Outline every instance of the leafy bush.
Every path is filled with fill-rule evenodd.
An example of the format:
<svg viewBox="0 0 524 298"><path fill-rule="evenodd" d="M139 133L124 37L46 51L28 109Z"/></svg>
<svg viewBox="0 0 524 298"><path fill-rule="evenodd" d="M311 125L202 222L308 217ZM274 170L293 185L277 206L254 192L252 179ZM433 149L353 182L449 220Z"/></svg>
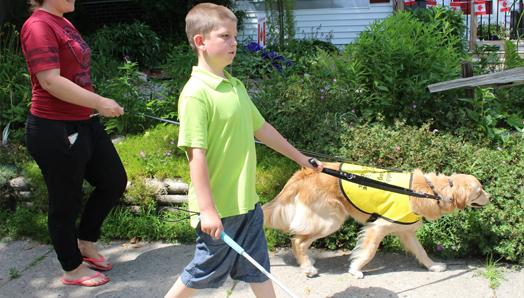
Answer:
<svg viewBox="0 0 524 298"><path fill-rule="evenodd" d="M158 55L160 47L160 40L156 33L151 30L149 26L139 22L131 24L120 24L108 27L107 25L96 31L93 35L88 38L89 42L95 61L99 57L111 57L120 61L127 60L137 62L141 67L150 68L156 66L159 61Z"/></svg>
<svg viewBox="0 0 524 298"><path fill-rule="evenodd" d="M502 24L479 24L477 30L478 34L478 38L481 40L500 40L507 39L509 36L509 30L506 30L506 27Z"/></svg>
<svg viewBox="0 0 524 298"><path fill-rule="evenodd" d="M0 132L9 124L10 139L21 140L23 133L23 129L31 97L31 82L26 70L26 65L19 46L19 34L12 25L7 24L0 27L0 82L3 82L0 86Z"/></svg>
<svg viewBox="0 0 524 298"><path fill-rule="evenodd" d="M143 115L146 108L146 100L141 95L139 89L143 83L138 77L137 64L132 62L126 62L119 67L119 75L110 79L99 87L99 93L115 100L124 108L124 115L112 118L104 118L105 125L107 132L120 134L127 133L135 133L144 130L147 121Z"/></svg>
<svg viewBox="0 0 524 298"><path fill-rule="evenodd" d="M486 88L482 89L478 88L474 98L461 98L461 100L470 104L470 106L465 108L466 113L480 134L472 134L472 136L481 138L486 137L496 142L506 142L513 130L521 131L524 127L524 115L521 109L515 109L517 102L511 101L505 101L496 97L492 89ZM523 102L519 98L520 106ZM505 94L511 94L511 92Z"/></svg>
<svg viewBox="0 0 524 298"><path fill-rule="evenodd" d="M435 30L444 34L443 38L448 39L445 35L449 34L449 40L446 40L454 45L455 49L461 52L465 52L467 50L465 41L463 38L465 35L467 27L465 23L461 12L438 6L432 8L416 9L411 11L413 16L418 20L428 25L435 26Z"/></svg>
<svg viewBox="0 0 524 298"><path fill-rule="evenodd" d="M162 66L162 70L166 73L170 80L168 87L172 93L178 95L181 91L186 82L189 80L192 70L192 66L197 65L197 56L196 54L187 43L179 45L174 45L174 43L172 47L168 52L167 57L165 62Z"/></svg>
<svg viewBox="0 0 524 298"><path fill-rule="evenodd" d="M362 32L354 44L348 45L345 50L350 60L358 61L359 71L366 74L363 82L366 102L362 114L376 117L381 114L387 122L391 123L396 119L404 119L410 124L421 124L433 118L435 126L439 128L454 127L465 119L457 118L456 110L461 108L460 103L453 100L454 93L450 92L439 94L429 94L425 88L429 84L454 79L459 76L461 54L455 47L460 41L454 34L454 28L450 26L443 26L440 22L430 23L422 23L406 12L402 12L371 25L369 30Z"/></svg>
<svg viewBox="0 0 524 298"><path fill-rule="evenodd" d="M499 47L496 45L486 45L478 45L474 50L471 57L473 61L474 73L476 75L480 75L490 73L497 71L501 68L501 63L498 51L499 51Z"/></svg>
<svg viewBox="0 0 524 298"><path fill-rule="evenodd" d="M346 76L341 73L346 70L350 73L353 68L354 62L331 57L324 52L320 52L318 57L310 57L310 65L303 75L294 73L290 70L288 75L275 74L271 77L258 83L258 91L252 94L252 98L266 120L271 123L287 138L294 144L300 148L309 148L313 150L322 148L326 150L331 145L337 144L338 138L342 132L338 124L341 119L352 121L353 115L352 111L354 94L356 94L357 87L352 80L356 77L352 75Z"/></svg>

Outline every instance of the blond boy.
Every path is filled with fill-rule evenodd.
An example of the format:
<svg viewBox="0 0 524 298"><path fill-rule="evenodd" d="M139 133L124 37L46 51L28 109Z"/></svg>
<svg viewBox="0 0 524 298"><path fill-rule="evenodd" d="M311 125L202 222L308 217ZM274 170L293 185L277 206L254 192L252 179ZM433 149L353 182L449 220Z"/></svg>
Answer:
<svg viewBox="0 0 524 298"><path fill-rule="evenodd" d="M229 274L233 279L248 282L256 297L276 297L272 283L264 274L229 247L219 237L222 231L228 234L268 271L270 267L266 241L263 229L263 217L255 187L256 157L254 137L273 149L290 158L303 167L311 167L306 157L286 141L270 124L266 122L250 99L243 84L223 69L233 62L237 47L237 20L234 14L226 7L209 3L202 3L192 8L186 16L186 32L190 44L198 56L198 65L193 68L191 77L181 93L178 104L180 123L178 146L186 152L190 168L191 184L189 192L189 208L200 213L200 217L193 217L192 224L198 233L194 259L186 266L178 279L165 297L189 297L198 289L221 287Z"/></svg>

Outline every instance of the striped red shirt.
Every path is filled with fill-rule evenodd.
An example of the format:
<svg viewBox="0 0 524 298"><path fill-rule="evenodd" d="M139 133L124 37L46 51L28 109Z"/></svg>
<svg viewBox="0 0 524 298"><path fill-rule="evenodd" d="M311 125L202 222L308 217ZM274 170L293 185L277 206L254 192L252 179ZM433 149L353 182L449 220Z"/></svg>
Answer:
<svg viewBox="0 0 524 298"><path fill-rule="evenodd" d="M74 26L65 18L54 15L42 10L36 10L25 22L21 31L22 50L25 57L32 84L32 101L30 110L33 115L43 118L57 120L84 120L89 118L93 109L66 102L55 97L41 87L36 77L37 72L53 69L60 69L61 76L92 92L93 88L90 76L90 49Z"/></svg>

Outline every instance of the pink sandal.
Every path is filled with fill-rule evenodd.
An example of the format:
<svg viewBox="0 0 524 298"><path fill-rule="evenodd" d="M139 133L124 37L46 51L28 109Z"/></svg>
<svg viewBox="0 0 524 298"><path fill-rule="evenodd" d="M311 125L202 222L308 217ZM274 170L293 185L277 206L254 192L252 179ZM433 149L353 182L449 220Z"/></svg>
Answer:
<svg viewBox="0 0 524 298"><path fill-rule="evenodd" d="M92 284L88 283L85 283L96 278L102 275L102 273L98 272L96 272L96 273L90 276L86 276L78 279L73 280L69 280L62 277L61 280L64 285L77 285L81 286L92 287L99 286L105 284L111 280L108 277L104 275L104 278L97 282Z"/></svg>
<svg viewBox="0 0 524 298"><path fill-rule="evenodd" d="M99 263L104 262L107 260L102 256L101 256L97 259L93 258L83 257L83 261L88 264L89 267L93 269L96 269L102 271L108 271L112 269L112 264L110 264L109 262L107 266L103 266L95 263Z"/></svg>

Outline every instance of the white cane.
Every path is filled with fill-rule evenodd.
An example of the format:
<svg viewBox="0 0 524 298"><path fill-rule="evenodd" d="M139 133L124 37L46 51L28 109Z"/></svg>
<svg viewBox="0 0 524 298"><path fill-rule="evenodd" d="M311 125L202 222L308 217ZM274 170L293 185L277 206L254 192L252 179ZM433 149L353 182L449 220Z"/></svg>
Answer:
<svg viewBox="0 0 524 298"><path fill-rule="evenodd" d="M282 289L292 298L298 298L298 296L294 295L290 290L281 283L270 273L249 255L245 251L239 244L235 242L232 238L222 231L219 237L229 246L239 254L244 257L265 275L278 285Z"/></svg>

